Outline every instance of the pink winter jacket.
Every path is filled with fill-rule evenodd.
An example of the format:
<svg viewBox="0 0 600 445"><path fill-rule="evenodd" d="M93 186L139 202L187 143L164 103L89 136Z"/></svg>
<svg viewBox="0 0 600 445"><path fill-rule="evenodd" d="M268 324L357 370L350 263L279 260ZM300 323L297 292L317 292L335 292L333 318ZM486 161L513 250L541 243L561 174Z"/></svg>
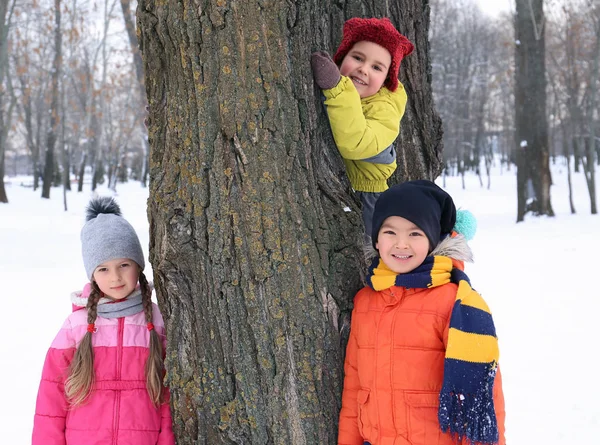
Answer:
<svg viewBox="0 0 600 445"><path fill-rule="evenodd" d="M174 445L175 441L172 430L170 408L168 402L157 408L152 403L147 392L144 367L148 356L149 334L143 311L135 315L114 319L98 317L96 321L97 330L92 336L94 355L95 381L90 397L84 404L74 408L69 408L64 393L64 384L76 347L87 331L87 310L81 309L73 312L66 320L47 353L37 398L32 439L32 445ZM164 322L157 306L153 304L153 324L165 345ZM168 400L168 390L164 395Z"/></svg>

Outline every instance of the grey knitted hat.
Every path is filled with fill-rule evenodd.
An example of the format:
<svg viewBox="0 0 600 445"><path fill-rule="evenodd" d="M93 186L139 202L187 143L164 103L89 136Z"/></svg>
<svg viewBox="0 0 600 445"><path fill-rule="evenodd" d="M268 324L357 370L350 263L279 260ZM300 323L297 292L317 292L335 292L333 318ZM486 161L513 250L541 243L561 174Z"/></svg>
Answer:
<svg viewBox="0 0 600 445"><path fill-rule="evenodd" d="M86 209L86 222L81 232L82 253L85 270L90 280L96 267L106 261L121 258L127 258L136 262L143 271L145 265L144 256L139 239L134 229L122 216L118 204L110 197L99 197L91 200Z"/></svg>

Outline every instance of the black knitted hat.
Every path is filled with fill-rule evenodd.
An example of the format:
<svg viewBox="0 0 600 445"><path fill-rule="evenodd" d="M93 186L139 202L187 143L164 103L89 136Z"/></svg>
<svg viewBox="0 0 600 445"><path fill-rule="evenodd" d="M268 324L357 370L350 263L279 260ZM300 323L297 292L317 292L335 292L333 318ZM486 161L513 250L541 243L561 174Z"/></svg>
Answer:
<svg viewBox="0 0 600 445"><path fill-rule="evenodd" d="M381 195L375 204L372 228L372 239L373 247L376 246L379 231L385 219L391 216L397 216L407 219L424 231L430 243L430 250L435 248L444 235L450 234L455 224L456 218L456 208L450 195L434 183L427 180L414 180L392 186Z"/></svg>

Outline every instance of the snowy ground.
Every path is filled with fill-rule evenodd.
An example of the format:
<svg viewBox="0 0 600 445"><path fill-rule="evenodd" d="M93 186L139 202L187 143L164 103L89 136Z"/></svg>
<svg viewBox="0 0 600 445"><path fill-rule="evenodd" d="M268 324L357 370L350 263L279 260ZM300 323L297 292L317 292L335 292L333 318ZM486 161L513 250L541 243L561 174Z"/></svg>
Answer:
<svg viewBox="0 0 600 445"><path fill-rule="evenodd" d="M598 384L595 352L600 348L593 340L600 298L599 286L592 283L594 253L600 252L600 217L589 215L589 199L583 175L574 175L576 216L569 213L565 166L553 166L552 200L556 218L527 219L525 223L515 224L516 198L514 171L494 174L490 190L480 188L478 179L473 176L466 177L466 190L462 190L460 178L447 178L446 186L459 206L471 210L478 219L479 227L472 244L477 263L466 266L472 282L488 301L495 318L501 351L501 363L507 407L507 440L510 445L572 445L600 443L600 388ZM19 185L24 178L8 178L7 192L11 203L0 205L0 281L5 287L3 306L3 331L5 340L0 343L0 380L4 385L0 417L3 444L22 445L29 444L37 389L46 349L70 310L69 293L84 286L85 276L80 254L79 232L84 220L83 210L90 197L89 185L84 193L68 193L69 212L63 211L62 190L53 188L50 200L41 200L40 193ZM147 190L135 183L119 184L117 197L125 216L137 230L147 254L148 228L146 213ZM100 194L109 194L105 188Z"/></svg>

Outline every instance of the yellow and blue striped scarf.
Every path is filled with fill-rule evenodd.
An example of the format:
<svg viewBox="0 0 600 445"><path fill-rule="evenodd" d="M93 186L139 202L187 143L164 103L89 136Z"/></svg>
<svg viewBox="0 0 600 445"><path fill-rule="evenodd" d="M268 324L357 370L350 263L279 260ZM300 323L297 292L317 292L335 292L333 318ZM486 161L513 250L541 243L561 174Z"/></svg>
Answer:
<svg viewBox="0 0 600 445"><path fill-rule="evenodd" d="M481 296L471 288L469 279L463 271L453 267L451 258L443 256L429 256L419 267L406 274L397 274L389 269L380 258L376 258L370 268L367 279L369 286L378 291L397 286L408 288L432 288L451 282L458 285L457 295L452 311L445 358L443 386L439 396L440 402L438 417L442 432L449 432L460 439L466 438L470 443L493 444L498 442L498 431L493 399L493 388L499 355L497 339L494 324L489 308Z"/></svg>

